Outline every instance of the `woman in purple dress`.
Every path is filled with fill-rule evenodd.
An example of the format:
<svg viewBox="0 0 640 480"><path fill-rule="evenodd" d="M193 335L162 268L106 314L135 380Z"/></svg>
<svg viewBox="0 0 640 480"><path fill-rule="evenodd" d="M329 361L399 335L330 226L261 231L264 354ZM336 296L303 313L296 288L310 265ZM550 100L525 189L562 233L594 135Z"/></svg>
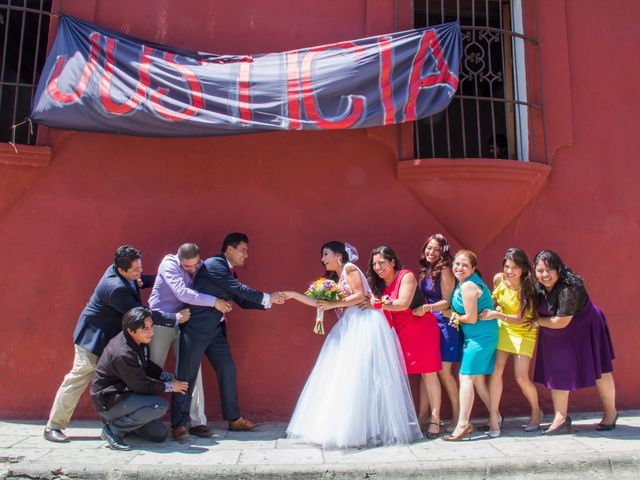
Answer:
<svg viewBox="0 0 640 480"><path fill-rule="evenodd" d="M539 295L538 318L531 323L540 327L534 381L543 384L550 390L555 413L554 422L542 433L550 435L571 431L571 418L567 415L570 391L595 385L603 405L604 415L596 430L610 430L614 428L618 417L615 402L615 387L612 373L613 347L605 315L590 300L581 278L564 264L555 251L543 250L537 254L534 261L537 288Z"/></svg>
<svg viewBox="0 0 640 480"><path fill-rule="evenodd" d="M440 233L429 236L422 248L420 262L421 267L419 279L421 289L425 298L425 303L414 309L413 314L420 317L431 311L436 316L440 333L440 349L442 360L442 370L438 371L438 376L446 391L452 407L452 419L447 428L448 433L452 431L457 423L459 408L458 387L452 365L461 363L463 338L462 332L449 324L449 319L443 316L441 311L449 308L456 281L451 269L453 259L451 255L448 240ZM430 398L425 394L430 390L424 381L421 381L421 389L419 415L421 426L426 430L426 423L430 422L429 409Z"/></svg>

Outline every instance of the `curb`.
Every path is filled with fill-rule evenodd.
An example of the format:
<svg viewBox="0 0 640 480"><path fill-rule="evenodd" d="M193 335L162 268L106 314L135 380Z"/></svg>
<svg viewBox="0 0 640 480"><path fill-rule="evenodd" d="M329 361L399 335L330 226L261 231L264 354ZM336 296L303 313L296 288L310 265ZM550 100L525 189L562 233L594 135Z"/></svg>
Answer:
<svg viewBox="0 0 640 480"><path fill-rule="evenodd" d="M482 460L451 460L435 462L394 463L371 465L336 464L332 465L304 465L191 466L136 466L126 465L108 470L89 466L77 467L72 465L56 466L36 463L21 465L3 464L0 468L0 480L32 479L63 480L71 479L108 480L134 479L139 480L173 480L188 475L189 480L230 479L302 480L329 479L386 479L403 480L428 478L453 479L516 478L521 479L562 478L600 479L613 476L617 479L637 479L640 475L640 453L615 453L586 456L563 455L540 457L528 457ZM4 462L17 460L4 458Z"/></svg>

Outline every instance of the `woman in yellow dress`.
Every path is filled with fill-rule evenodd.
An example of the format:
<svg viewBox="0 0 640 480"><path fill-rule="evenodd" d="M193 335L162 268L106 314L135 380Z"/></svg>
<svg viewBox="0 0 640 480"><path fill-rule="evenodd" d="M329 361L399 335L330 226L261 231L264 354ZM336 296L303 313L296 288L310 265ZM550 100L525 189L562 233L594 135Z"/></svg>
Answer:
<svg viewBox="0 0 640 480"><path fill-rule="evenodd" d="M531 408L531 416L524 429L528 432L538 431L543 413L539 405L537 391L529 376L529 368L536 344L537 328L530 329L522 324L535 317L536 298L533 269L526 253L518 248L510 248L506 253L502 263L502 271L494 276L494 289L492 294L496 307L495 311L489 310L481 313L479 318L498 318L499 333L494 372L490 378L489 387L491 403L489 437L499 437L502 418L499 412L499 406L503 388L502 376L509 357L513 356L515 378Z"/></svg>

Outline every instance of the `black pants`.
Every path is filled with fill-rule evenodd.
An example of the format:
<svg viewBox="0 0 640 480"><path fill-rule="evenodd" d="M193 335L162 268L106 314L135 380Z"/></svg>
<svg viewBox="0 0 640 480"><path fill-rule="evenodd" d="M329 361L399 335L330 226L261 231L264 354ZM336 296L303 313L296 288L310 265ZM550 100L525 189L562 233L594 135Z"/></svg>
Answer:
<svg viewBox="0 0 640 480"><path fill-rule="evenodd" d="M132 393L125 399L115 405L105 412L101 413L102 420L116 436L121 437L128 433L134 433L148 440L155 442L160 442L164 441L167 435L168 431L166 427L160 419L168 409L168 401L161 397L153 395L147 395Z"/></svg>
<svg viewBox="0 0 640 480"><path fill-rule="evenodd" d="M192 392L203 355L207 357L216 372L219 388L223 419L228 420L235 420L240 417L237 389L236 370L226 336L226 326L224 321L218 323L210 334L205 334L190 327L188 323L181 328L179 352L176 377L180 380L189 382L189 388L187 394L173 393L171 407L172 427L188 425Z"/></svg>

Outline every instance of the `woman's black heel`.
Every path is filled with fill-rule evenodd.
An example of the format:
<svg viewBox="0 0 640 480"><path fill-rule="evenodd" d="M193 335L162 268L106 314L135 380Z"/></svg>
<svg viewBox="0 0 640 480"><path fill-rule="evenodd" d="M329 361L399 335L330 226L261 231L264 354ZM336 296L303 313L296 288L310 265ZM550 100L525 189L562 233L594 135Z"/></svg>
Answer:
<svg viewBox="0 0 640 480"><path fill-rule="evenodd" d="M597 424L595 429L598 431L609 431L615 429L616 425L619 416L617 413L616 416L612 424L605 424L601 422Z"/></svg>
<svg viewBox="0 0 640 480"><path fill-rule="evenodd" d="M431 432L427 431L426 434L426 438L429 439L435 439L439 437L440 435L440 431L436 432ZM440 430L440 423L438 422L431 422L430 421L429 426L434 425L438 426Z"/></svg>

